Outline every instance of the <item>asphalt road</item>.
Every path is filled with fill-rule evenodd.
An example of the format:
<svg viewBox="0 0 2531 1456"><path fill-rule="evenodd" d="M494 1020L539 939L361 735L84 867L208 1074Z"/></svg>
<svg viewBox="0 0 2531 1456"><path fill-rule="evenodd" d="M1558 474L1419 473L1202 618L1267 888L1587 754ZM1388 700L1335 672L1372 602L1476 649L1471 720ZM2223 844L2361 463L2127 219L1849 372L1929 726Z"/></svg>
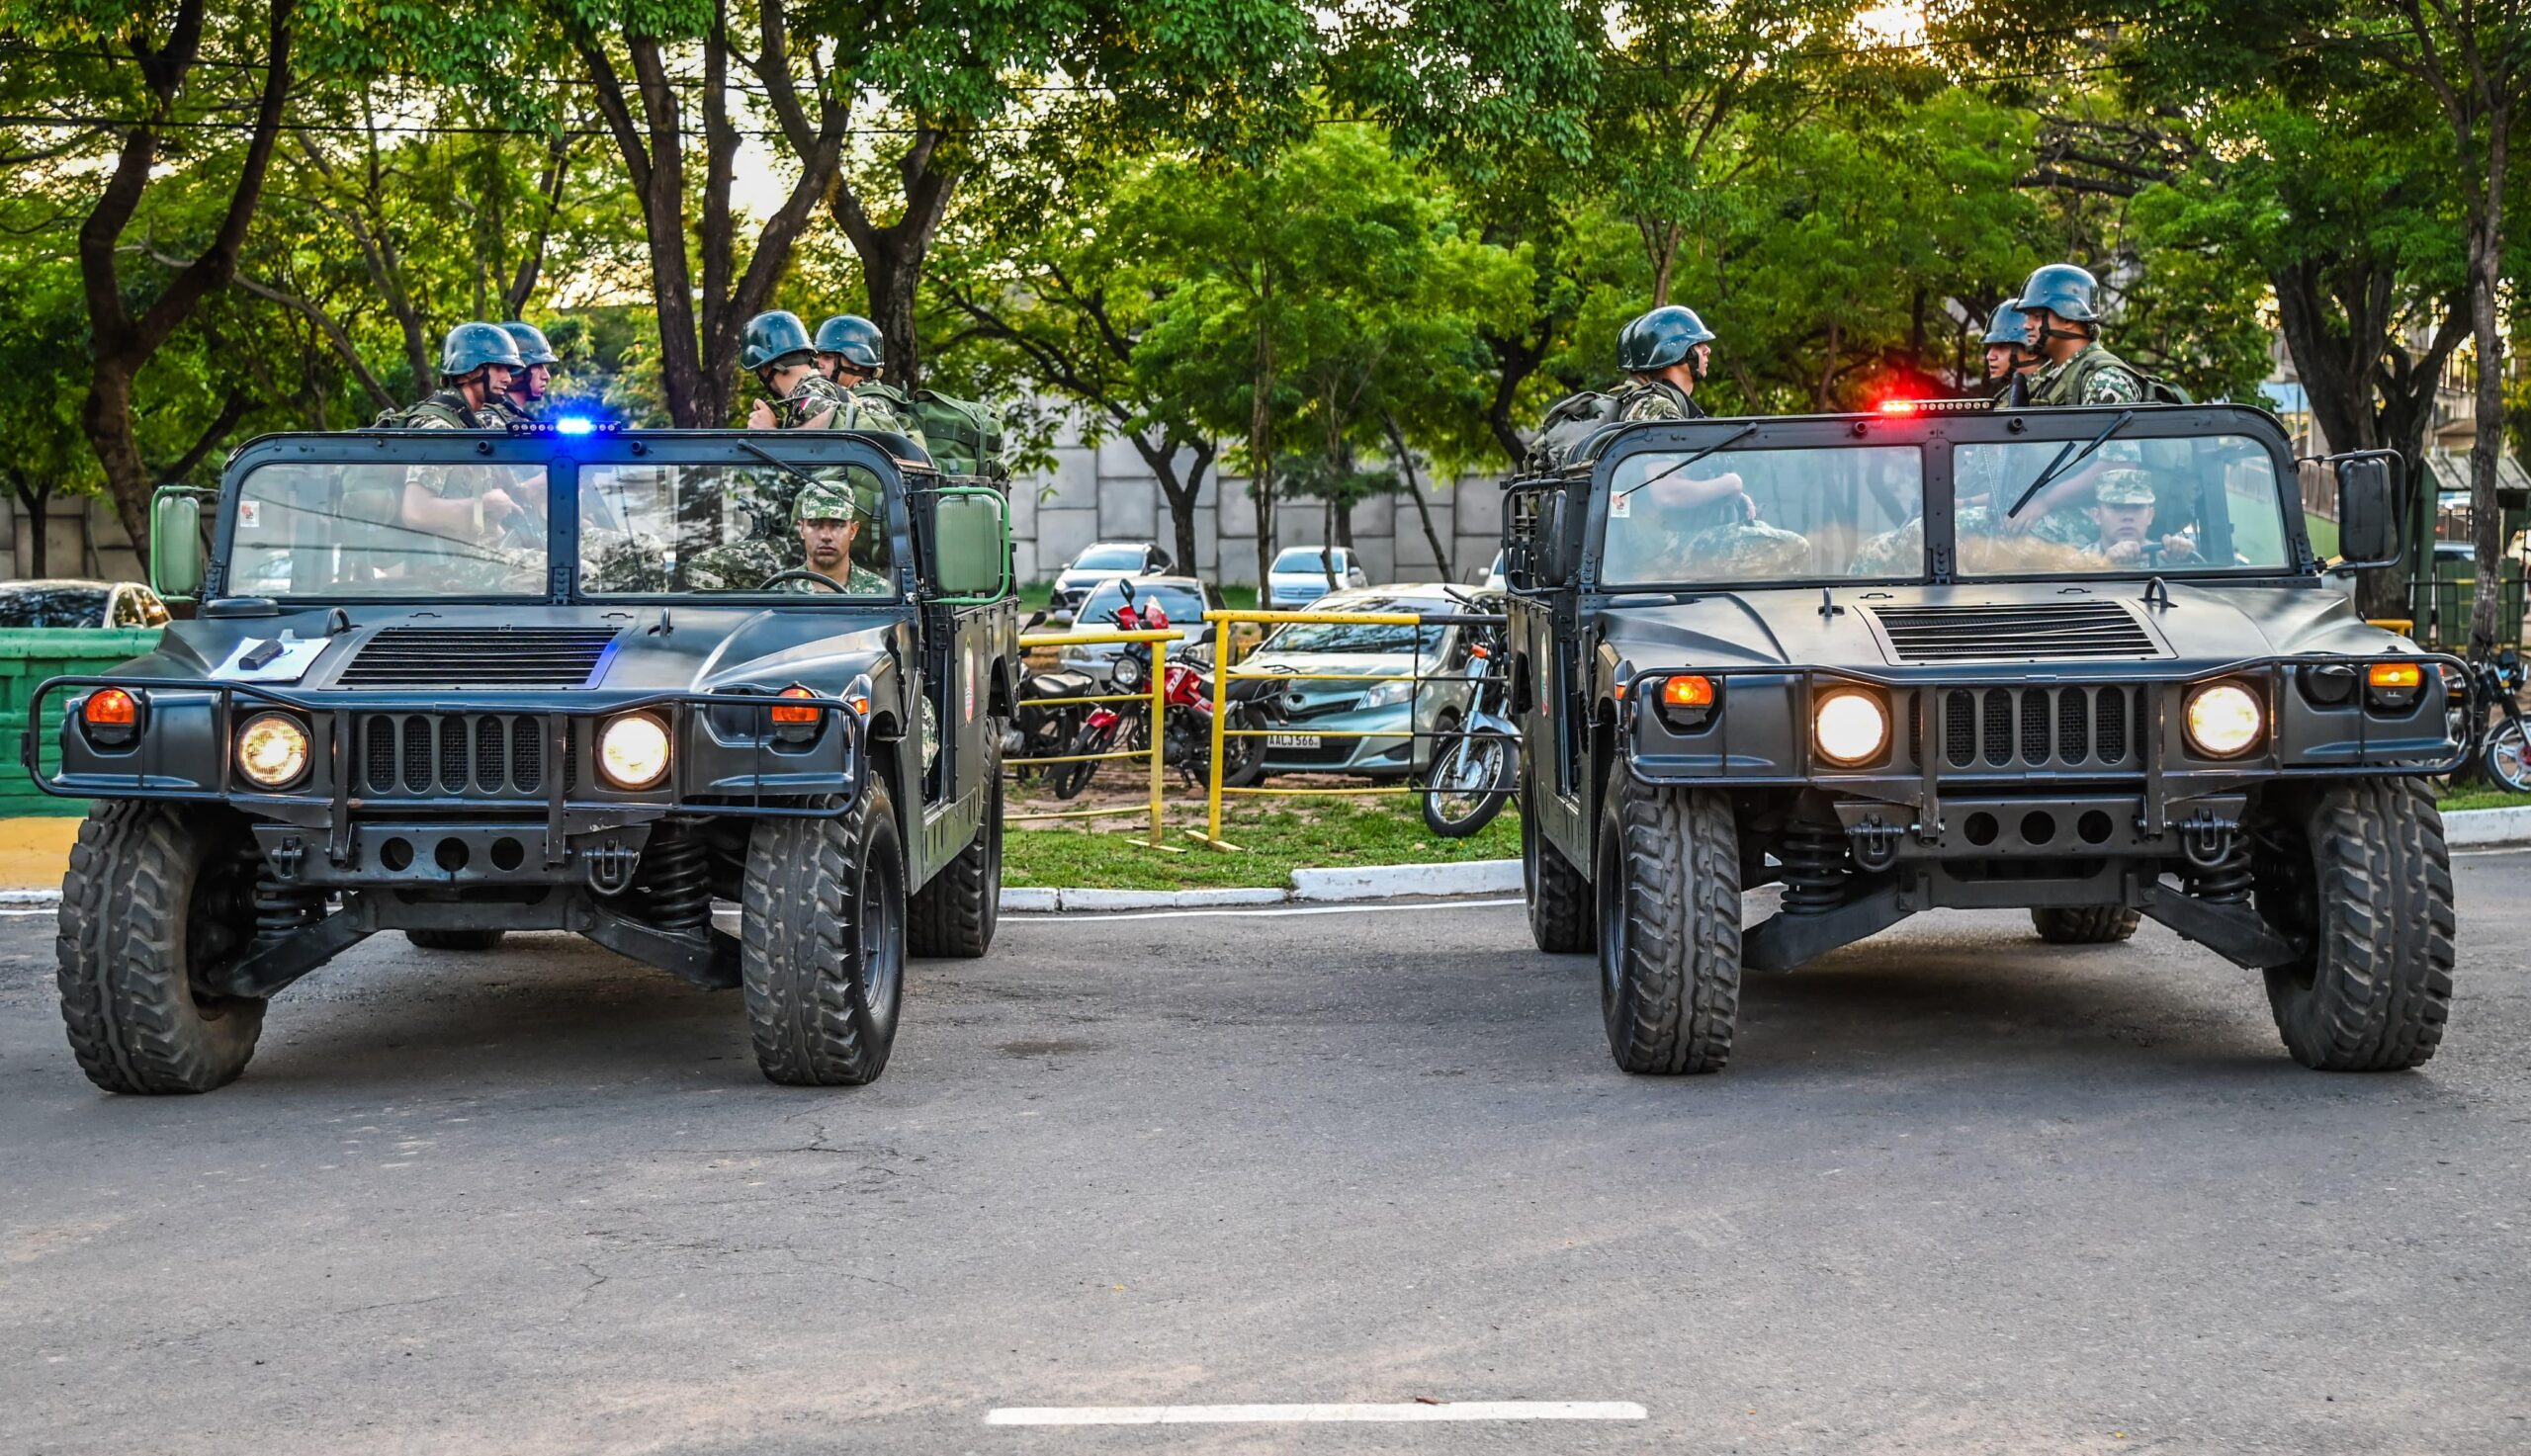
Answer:
<svg viewBox="0 0 2531 1456"><path fill-rule="evenodd" d="M2420 1073L2325 1077L2285 1059L2255 984L2149 925L2128 949L2046 948L2013 916L1929 915L1815 969L1750 983L1735 1066L1716 1079L1629 1080L1605 1057L1590 962L1532 954L1516 907L1451 905L1310 914L1010 921L988 961L916 967L894 1064L872 1088L803 1093L757 1079L735 997L698 993L559 935L469 958L377 939L276 1002L258 1061L238 1085L202 1099L118 1099L91 1092L64 1050L49 987L49 919L0 919L0 1451L1323 1451L2526 1452L2531 1437L2531 853L2461 860L2462 971L2451 1038ZM986 1425L995 1407L1410 1401L1634 1401L1648 1417L1609 1423L1024 1428Z"/></svg>

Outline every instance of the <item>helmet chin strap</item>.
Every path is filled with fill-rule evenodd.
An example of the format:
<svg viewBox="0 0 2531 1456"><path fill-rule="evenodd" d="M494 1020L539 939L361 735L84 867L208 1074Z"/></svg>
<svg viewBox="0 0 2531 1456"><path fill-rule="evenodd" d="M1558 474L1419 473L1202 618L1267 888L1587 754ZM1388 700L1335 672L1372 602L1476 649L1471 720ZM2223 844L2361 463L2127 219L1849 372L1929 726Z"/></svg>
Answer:
<svg viewBox="0 0 2531 1456"><path fill-rule="evenodd" d="M2052 328L2051 323L2057 316L2051 312L2044 312L2041 316L2039 326L2039 344L2043 348L2048 341L2053 339L2077 340L2088 344L2093 338L2092 332L2080 323L2069 329Z"/></svg>

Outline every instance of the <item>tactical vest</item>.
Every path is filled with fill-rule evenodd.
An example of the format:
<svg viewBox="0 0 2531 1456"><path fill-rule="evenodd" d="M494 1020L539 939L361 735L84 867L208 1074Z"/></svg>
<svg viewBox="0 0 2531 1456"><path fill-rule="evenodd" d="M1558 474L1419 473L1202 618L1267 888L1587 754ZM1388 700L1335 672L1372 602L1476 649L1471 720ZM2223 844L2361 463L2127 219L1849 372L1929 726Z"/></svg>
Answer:
<svg viewBox="0 0 2531 1456"><path fill-rule="evenodd" d="M2061 365L2052 376L2044 371L2032 379L2028 402L2042 406L2058 406L2080 404L2091 381L2105 371L2117 368L2138 381L2138 402L2187 404L2193 402L2184 390L2122 360L2095 341Z"/></svg>
<svg viewBox="0 0 2531 1456"><path fill-rule="evenodd" d="M881 382L858 386L893 406L944 471L957 475L999 479L1007 478L1003 419L992 406L923 388L909 394Z"/></svg>
<svg viewBox="0 0 2531 1456"><path fill-rule="evenodd" d="M443 388L409 406L382 411L371 427L380 429L436 427L460 430L476 430L499 427L496 419L488 420L469 409L462 394Z"/></svg>

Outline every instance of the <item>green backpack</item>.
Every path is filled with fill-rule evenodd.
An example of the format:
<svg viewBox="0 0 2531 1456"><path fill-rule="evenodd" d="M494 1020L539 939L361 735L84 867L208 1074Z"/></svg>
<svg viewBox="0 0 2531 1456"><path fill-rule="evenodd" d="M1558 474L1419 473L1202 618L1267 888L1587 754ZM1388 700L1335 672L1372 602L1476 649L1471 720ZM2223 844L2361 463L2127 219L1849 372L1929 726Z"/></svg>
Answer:
<svg viewBox="0 0 2531 1456"><path fill-rule="evenodd" d="M1004 423L998 411L986 403L963 400L926 388L916 390L901 407L920 431L936 464L947 473L1001 480L1009 474L1004 456Z"/></svg>

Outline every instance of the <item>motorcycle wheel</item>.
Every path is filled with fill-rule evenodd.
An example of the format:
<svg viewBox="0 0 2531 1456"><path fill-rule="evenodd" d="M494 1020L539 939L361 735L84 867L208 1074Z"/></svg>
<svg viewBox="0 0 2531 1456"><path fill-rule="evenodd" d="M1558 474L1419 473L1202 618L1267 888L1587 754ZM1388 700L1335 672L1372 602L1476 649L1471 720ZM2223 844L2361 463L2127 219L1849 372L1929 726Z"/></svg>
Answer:
<svg viewBox="0 0 2531 1456"><path fill-rule="evenodd" d="M2523 725L2517 721L2508 721L2488 734L2484 752L2484 767L2489 779L2518 794L2531 792L2531 743L2527 743Z"/></svg>
<svg viewBox="0 0 2531 1456"><path fill-rule="evenodd" d="M1266 741L1263 737L1226 735L1224 741L1223 781L1226 787L1252 788L1265 778ZM1226 728L1259 731L1266 727L1264 717L1253 705L1241 704L1230 708Z"/></svg>
<svg viewBox="0 0 2531 1456"><path fill-rule="evenodd" d="M1514 748L1511 740L1500 733L1482 732L1455 739L1441 753L1429 777L1422 812L1428 829L1443 838L1465 838L1479 832L1501 812L1513 786Z"/></svg>
<svg viewBox="0 0 2531 1456"><path fill-rule="evenodd" d="M1060 800L1070 800L1080 795L1091 783L1099 765L1094 761L1078 761L1050 765L1049 789ZM1064 751L1071 756L1111 751L1111 744L1097 728L1084 727Z"/></svg>

